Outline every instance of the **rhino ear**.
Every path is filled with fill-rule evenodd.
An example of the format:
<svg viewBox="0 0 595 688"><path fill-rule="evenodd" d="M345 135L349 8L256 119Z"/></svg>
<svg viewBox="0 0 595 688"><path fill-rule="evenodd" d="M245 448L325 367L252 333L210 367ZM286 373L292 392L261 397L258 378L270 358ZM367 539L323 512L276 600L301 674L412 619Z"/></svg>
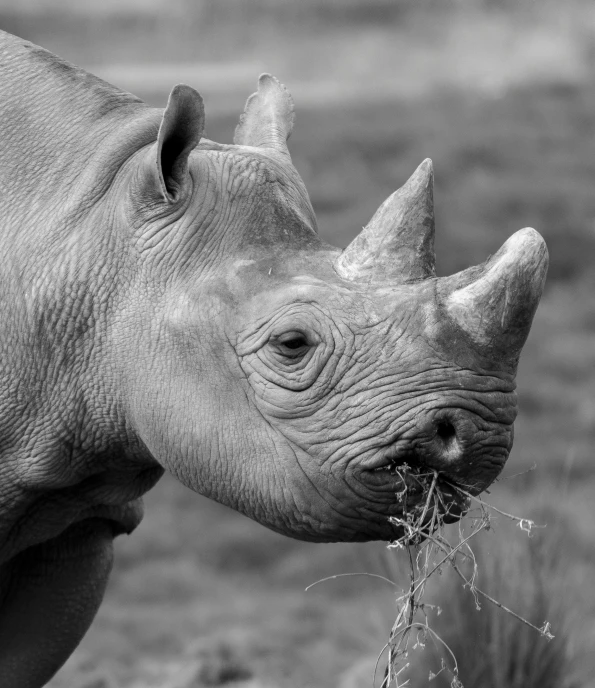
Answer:
<svg viewBox="0 0 595 688"><path fill-rule="evenodd" d="M247 102L239 123L235 131L234 140L235 144L271 149L289 156L286 142L292 132L294 120L294 108L293 99L283 84L269 74L262 74L259 79L257 92L251 95Z"/></svg>
<svg viewBox="0 0 595 688"><path fill-rule="evenodd" d="M184 188L188 180L188 159L191 151L199 144L204 128L204 111L203 100L199 93L192 88L184 84L178 84L172 90L166 106L158 133L156 162L158 183L162 194L167 201L171 203L175 202Z"/></svg>
<svg viewBox="0 0 595 688"><path fill-rule="evenodd" d="M517 232L480 268L472 268L454 277L457 287L447 296L445 305L449 315L467 335L481 354L515 368L522 348L528 335L531 323L542 293L548 265L548 252L543 238L533 229L527 228Z"/></svg>

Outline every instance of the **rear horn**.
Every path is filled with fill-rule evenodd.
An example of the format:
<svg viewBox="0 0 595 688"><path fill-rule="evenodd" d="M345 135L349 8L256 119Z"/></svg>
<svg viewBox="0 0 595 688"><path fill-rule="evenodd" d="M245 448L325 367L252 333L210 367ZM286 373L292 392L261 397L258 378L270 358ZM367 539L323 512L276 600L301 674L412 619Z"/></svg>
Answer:
<svg viewBox="0 0 595 688"><path fill-rule="evenodd" d="M343 278L353 280L404 282L421 280L435 276L433 182L433 168L431 159L425 159L403 187L392 194L380 207L368 224L343 252L336 262L336 270Z"/></svg>

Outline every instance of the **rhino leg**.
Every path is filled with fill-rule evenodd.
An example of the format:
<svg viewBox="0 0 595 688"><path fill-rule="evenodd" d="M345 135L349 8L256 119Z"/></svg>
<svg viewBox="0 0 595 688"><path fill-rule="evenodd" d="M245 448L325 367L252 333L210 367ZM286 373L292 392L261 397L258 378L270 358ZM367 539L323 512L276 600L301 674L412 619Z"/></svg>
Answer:
<svg viewBox="0 0 595 688"><path fill-rule="evenodd" d="M93 620L103 597L113 560L113 532L109 521L96 518L72 525L58 537L22 552L2 572L3 585L0 612L0 674L2 688L40 688L56 673L77 646Z"/></svg>

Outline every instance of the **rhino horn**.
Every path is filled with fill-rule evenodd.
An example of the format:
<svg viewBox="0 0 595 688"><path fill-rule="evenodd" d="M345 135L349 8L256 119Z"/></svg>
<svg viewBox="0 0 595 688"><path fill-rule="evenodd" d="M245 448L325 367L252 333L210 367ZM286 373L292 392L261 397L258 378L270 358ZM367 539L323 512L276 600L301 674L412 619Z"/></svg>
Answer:
<svg viewBox="0 0 595 688"><path fill-rule="evenodd" d="M368 224L343 252L336 262L337 272L346 279L375 281L384 280L403 282L420 280L435 276L433 185L433 168L431 159L425 159L405 184L382 204Z"/></svg>
<svg viewBox="0 0 595 688"><path fill-rule="evenodd" d="M259 79L257 92L253 94L248 98L245 109L235 130L234 139L235 144L271 149L289 156L286 142L292 132L294 120L294 104L291 96L285 87L274 77L269 74L262 74Z"/></svg>
<svg viewBox="0 0 595 688"><path fill-rule="evenodd" d="M466 282L465 286L456 287L445 299L446 309L449 315L471 340L479 352L488 357L516 367L521 349L528 335L531 323L543 290L548 264L548 254L545 242L538 232L530 227L517 232L505 242L498 252L479 268L472 268L450 278L459 284Z"/></svg>

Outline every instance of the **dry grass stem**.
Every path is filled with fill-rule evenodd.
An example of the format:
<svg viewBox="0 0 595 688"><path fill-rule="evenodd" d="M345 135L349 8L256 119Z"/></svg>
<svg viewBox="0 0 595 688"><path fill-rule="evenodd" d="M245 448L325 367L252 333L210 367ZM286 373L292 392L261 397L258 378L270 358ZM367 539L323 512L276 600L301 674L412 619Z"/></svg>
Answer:
<svg viewBox="0 0 595 688"><path fill-rule="evenodd" d="M441 669L436 673L430 672L430 681L445 671L450 675L450 688L463 688L455 655L450 648L430 626L427 613L434 607L424 602L427 583L434 574L441 573L444 566L451 567L474 597L476 609L480 609L480 597L533 629L548 640L554 639L547 621L539 628L477 587L478 564L469 542L480 533L492 527L493 513L514 521L529 536L537 526L532 520L515 516L491 505L458 485L447 480L434 470L425 472L403 465L396 468L396 474L404 488L396 495L403 508L401 517L391 517L390 521L402 531L402 535L387 546L406 552L409 568L409 585L396 600L397 615L386 644L377 661L373 685L376 685L376 672L382 656L387 653L386 667L380 688L403 688L409 684L409 679L402 680L403 673L409 665L410 651L424 647L429 639L437 649L441 657ZM462 510L466 513L459 523L457 543L452 545L444 536L444 525L450 515L459 516ZM433 608L440 615L440 608Z"/></svg>

